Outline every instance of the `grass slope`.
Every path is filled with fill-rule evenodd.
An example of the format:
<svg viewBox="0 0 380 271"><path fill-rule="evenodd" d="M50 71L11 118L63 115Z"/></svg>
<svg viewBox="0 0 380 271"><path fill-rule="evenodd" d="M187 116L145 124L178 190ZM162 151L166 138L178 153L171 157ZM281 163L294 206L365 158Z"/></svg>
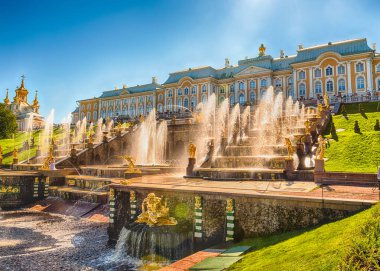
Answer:
<svg viewBox="0 0 380 271"><path fill-rule="evenodd" d="M377 103L368 103L363 105L366 114L354 113L358 111L358 104L346 105L347 116L339 115L333 116L333 122L337 131L335 135L328 135L330 145L326 150L325 157L328 159L325 164L326 171L356 172L373 173L377 172L377 163L380 162L380 131L374 131L374 126L376 122L376 119L380 119L380 112L376 112L377 107ZM354 131L354 124L357 119L362 134L356 134ZM369 111L374 111L372 112L366 113Z"/></svg>
<svg viewBox="0 0 380 271"><path fill-rule="evenodd" d="M378 224L380 217L379 204L367 210L342 220L320 226L320 227L307 230L300 230L266 237L250 239L239 244L240 245L252 245L254 250L246 255L242 260L231 267L227 270L245 271L266 270L296 271L327 270L338 270L340 266L344 270L360 270L358 269L346 269L349 264L344 261L350 261L357 256L354 251L358 250L358 244L362 244L365 237L361 232L373 224ZM371 251L379 251L380 244L378 239L371 239L370 244ZM364 261L368 258L373 258L373 252L367 252L367 255L361 255ZM372 232L376 230L376 236L379 236L380 232L379 227L372 228ZM380 257L376 253L375 258L380 261ZM363 270L377 270L375 269L360 269Z"/></svg>

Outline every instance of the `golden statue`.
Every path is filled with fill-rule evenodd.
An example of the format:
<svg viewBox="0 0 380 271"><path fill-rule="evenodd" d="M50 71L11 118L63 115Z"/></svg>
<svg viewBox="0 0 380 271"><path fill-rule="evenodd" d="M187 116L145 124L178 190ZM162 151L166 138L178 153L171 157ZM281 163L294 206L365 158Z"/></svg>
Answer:
<svg viewBox="0 0 380 271"><path fill-rule="evenodd" d="M136 196L134 191L130 191L130 202L134 202L136 200Z"/></svg>
<svg viewBox="0 0 380 271"><path fill-rule="evenodd" d="M292 155L293 156L295 151L293 146L289 138L285 138L285 145L287 148L288 153L288 157L286 158L291 159L292 159Z"/></svg>
<svg viewBox="0 0 380 271"><path fill-rule="evenodd" d="M0 146L0 159L3 159L3 151L1 145Z"/></svg>
<svg viewBox="0 0 380 271"><path fill-rule="evenodd" d="M233 199L229 198L228 200L227 198L227 202L226 211L229 212L233 212L234 210L233 203Z"/></svg>
<svg viewBox="0 0 380 271"><path fill-rule="evenodd" d="M118 158L122 158L127 161L128 165L128 171L127 169L126 173L141 173L140 169L137 168L135 164L136 162L134 158L130 156L126 155L122 156L118 156Z"/></svg>
<svg viewBox="0 0 380 271"><path fill-rule="evenodd" d="M310 134L310 126L311 122L308 120L306 120L304 124L305 126L305 134Z"/></svg>
<svg viewBox="0 0 380 271"><path fill-rule="evenodd" d="M327 109L329 106L329 97L326 93L323 98L324 100L324 104Z"/></svg>
<svg viewBox="0 0 380 271"><path fill-rule="evenodd" d="M90 133L88 143L91 144L93 143L93 135L91 131Z"/></svg>
<svg viewBox="0 0 380 271"><path fill-rule="evenodd" d="M321 114L323 110L322 104L320 103L319 102L317 109L317 117L321 117Z"/></svg>
<svg viewBox="0 0 380 271"><path fill-rule="evenodd" d="M321 136L323 135L319 135L318 140L318 147L316 151L316 159L321 160L323 160L324 156L324 154L326 147L327 143L325 139Z"/></svg>
<svg viewBox="0 0 380 271"><path fill-rule="evenodd" d="M113 188L110 188L109 191L109 200L114 200L115 196L115 192Z"/></svg>
<svg viewBox="0 0 380 271"><path fill-rule="evenodd" d="M18 151L16 147L15 147L13 151L13 159L18 159Z"/></svg>
<svg viewBox="0 0 380 271"><path fill-rule="evenodd" d="M51 165L54 161L53 150L53 145L51 145L49 150L49 154L44 161L42 166L41 169L44 170L49 170L51 166Z"/></svg>
<svg viewBox="0 0 380 271"><path fill-rule="evenodd" d="M263 43L262 43L259 48L259 56L264 56L265 54L266 48Z"/></svg>
<svg viewBox="0 0 380 271"><path fill-rule="evenodd" d="M202 200L201 196L195 196L195 208L198 209L202 208Z"/></svg>
<svg viewBox="0 0 380 271"><path fill-rule="evenodd" d="M141 114L139 119L141 124L143 121L144 123L144 115Z"/></svg>
<svg viewBox="0 0 380 271"><path fill-rule="evenodd" d="M196 145L191 142L190 142L188 150L189 156L189 158L195 158L196 150Z"/></svg>
<svg viewBox="0 0 380 271"><path fill-rule="evenodd" d="M146 223L149 227L155 226L174 225L178 224L175 218L169 217L169 209L167 206L167 200L163 203L161 198L156 197L154 193L149 193L147 197L143 200L142 207L142 213L138 217L136 221L138 223Z"/></svg>
<svg viewBox="0 0 380 271"><path fill-rule="evenodd" d="M120 131L121 131L122 127L122 126L121 122L118 122L117 125L117 130Z"/></svg>

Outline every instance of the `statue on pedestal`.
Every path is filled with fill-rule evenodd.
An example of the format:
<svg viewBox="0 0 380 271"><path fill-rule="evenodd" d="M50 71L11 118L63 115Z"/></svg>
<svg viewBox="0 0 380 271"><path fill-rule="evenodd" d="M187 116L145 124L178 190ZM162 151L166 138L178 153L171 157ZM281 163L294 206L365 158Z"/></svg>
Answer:
<svg viewBox="0 0 380 271"><path fill-rule="evenodd" d="M327 144L326 140L321 136L323 135L319 135L318 140L318 147L316 151L316 159L321 160L323 160L324 156L324 154Z"/></svg>
<svg viewBox="0 0 380 271"><path fill-rule="evenodd" d="M189 158L195 158L196 150L196 145L191 142L190 142L188 150L189 156Z"/></svg>

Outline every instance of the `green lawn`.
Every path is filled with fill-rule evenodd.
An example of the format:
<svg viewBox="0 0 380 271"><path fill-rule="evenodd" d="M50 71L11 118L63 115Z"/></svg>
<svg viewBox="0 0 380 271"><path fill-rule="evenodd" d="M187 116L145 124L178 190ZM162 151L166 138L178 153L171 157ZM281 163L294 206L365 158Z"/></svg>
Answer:
<svg viewBox="0 0 380 271"><path fill-rule="evenodd" d="M328 135L330 146L326 149L325 157L328 159L325 164L326 171L359 172L375 173L377 170L377 163L380 162L380 131L374 131L374 126L376 122L376 119L380 119L380 112L376 112L377 103L362 104L366 112L372 110L373 112L362 114L352 112L358 112L358 104L346 105L347 116L339 115L333 116L333 120L336 130L337 130L336 135ZM357 119L362 134L358 134L354 132L354 124Z"/></svg>
<svg viewBox="0 0 380 271"><path fill-rule="evenodd" d="M345 266L340 270L360 270L358 269L350 269L343 263L351 262L353 258L357 259L357 249L362 253L361 257L366 259L375 256L375 260L380 261L380 245L379 240L380 230L379 226L380 212L379 204L367 210L342 220L334 222L315 228L307 230L300 230L266 237L250 239L238 244L241 245L249 245L253 246L253 251L245 255L243 259L228 269L229 270L243 271L268 270L294 271L329 270L338 270L340 266ZM359 269L362 270L380 270L378 269ZM376 238L369 238L366 236L376 236ZM363 246L363 241L367 244Z"/></svg>

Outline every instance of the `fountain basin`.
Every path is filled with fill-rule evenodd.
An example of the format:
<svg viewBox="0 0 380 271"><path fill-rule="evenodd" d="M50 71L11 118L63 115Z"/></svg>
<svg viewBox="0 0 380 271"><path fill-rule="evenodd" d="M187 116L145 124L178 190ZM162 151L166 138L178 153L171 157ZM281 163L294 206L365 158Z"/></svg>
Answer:
<svg viewBox="0 0 380 271"><path fill-rule="evenodd" d="M268 180L272 181L273 180L285 180L285 174L283 170L276 170L257 168L202 168L198 168L194 170L195 176L200 177L204 179L215 180L258 180L263 181Z"/></svg>

